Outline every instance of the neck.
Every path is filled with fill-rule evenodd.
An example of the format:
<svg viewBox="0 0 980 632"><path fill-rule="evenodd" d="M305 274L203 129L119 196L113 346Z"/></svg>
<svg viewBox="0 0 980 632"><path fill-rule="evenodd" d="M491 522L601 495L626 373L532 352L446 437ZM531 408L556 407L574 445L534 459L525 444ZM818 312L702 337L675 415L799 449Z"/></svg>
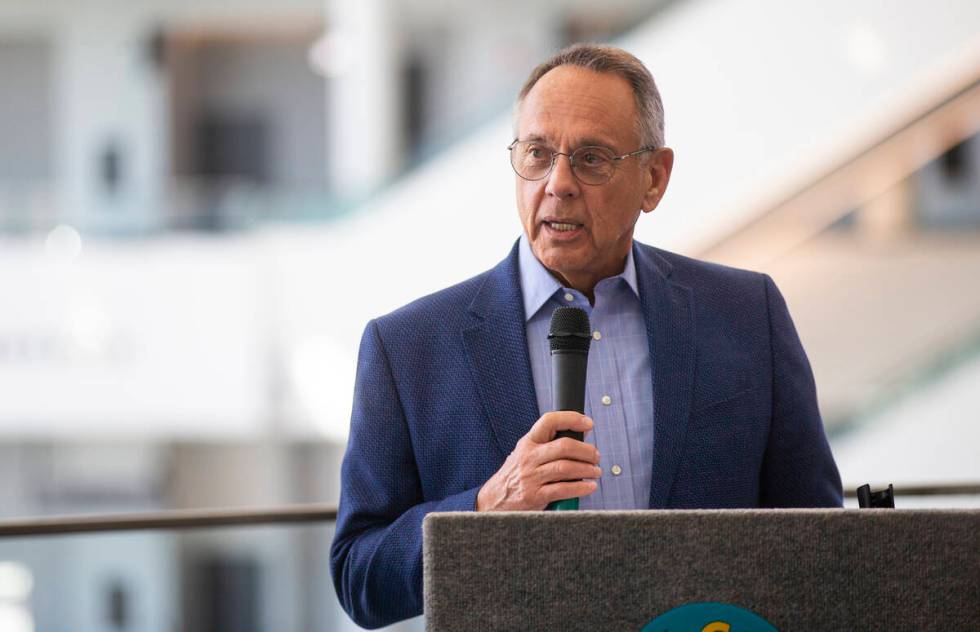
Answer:
<svg viewBox="0 0 980 632"><path fill-rule="evenodd" d="M609 266L604 270L598 271L587 271L580 273L568 273L564 274L556 270L546 269L564 286L577 290L587 297L591 305L595 305L594 290L597 283L603 279L615 276L622 273L625 270L626 254L616 264Z"/></svg>
<svg viewBox="0 0 980 632"><path fill-rule="evenodd" d="M600 278L591 277L581 278L577 275L570 278L563 275L556 271L550 270L548 271L565 287L571 288L579 291L587 297L591 305L594 305L594 289Z"/></svg>

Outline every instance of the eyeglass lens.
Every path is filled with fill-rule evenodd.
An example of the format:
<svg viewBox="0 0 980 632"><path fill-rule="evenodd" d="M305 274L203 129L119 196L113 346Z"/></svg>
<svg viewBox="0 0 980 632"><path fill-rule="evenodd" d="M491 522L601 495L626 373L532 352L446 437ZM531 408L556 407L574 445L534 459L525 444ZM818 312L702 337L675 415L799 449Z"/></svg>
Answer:
<svg viewBox="0 0 980 632"><path fill-rule="evenodd" d="M515 142L511 150L511 163L516 173L523 178L530 180L539 180L548 176L557 158L556 152L538 143L527 141ZM579 148L572 153L570 159L573 173L581 182L589 184L603 184L613 175L613 154L604 148L587 146Z"/></svg>

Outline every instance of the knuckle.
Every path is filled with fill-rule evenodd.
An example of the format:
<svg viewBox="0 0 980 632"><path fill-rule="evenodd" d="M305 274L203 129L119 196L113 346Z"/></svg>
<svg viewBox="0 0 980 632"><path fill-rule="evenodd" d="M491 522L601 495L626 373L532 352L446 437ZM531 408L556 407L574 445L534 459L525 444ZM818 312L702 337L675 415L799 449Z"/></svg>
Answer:
<svg viewBox="0 0 980 632"><path fill-rule="evenodd" d="M563 411L562 414L561 420L563 424L563 427L570 428L578 426L583 416L579 413L572 411Z"/></svg>
<svg viewBox="0 0 980 632"><path fill-rule="evenodd" d="M574 473L573 470L574 469L570 463L566 461L557 461L555 468L556 473L564 477L570 476Z"/></svg>
<svg viewBox="0 0 980 632"><path fill-rule="evenodd" d="M575 445L581 443L576 440L569 437L564 437L558 440L559 447L562 452L569 452L573 451L577 446Z"/></svg>

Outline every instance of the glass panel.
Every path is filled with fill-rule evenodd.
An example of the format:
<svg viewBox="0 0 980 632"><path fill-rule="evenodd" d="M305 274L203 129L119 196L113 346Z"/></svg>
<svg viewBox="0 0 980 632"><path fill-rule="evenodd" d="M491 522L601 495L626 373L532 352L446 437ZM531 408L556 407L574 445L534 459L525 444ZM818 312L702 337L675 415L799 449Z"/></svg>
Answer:
<svg viewBox="0 0 980 632"><path fill-rule="evenodd" d="M329 546L334 531L332 525L265 526L203 529L176 532L148 531L0 539L0 630L7 632L59 630L78 632L117 630L206 632L307 631L358 630L338 604L329 571ZM388 628L404 632L424 629L420 618Z"/></svg>

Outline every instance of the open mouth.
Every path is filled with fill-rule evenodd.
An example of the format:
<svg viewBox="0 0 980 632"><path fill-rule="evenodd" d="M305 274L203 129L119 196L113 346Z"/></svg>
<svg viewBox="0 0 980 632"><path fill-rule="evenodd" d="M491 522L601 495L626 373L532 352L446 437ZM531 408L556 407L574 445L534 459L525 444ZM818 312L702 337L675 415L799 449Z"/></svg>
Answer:
<svg viewBox="0 0 980 632"><path fill-rule="evenodd" d="M544 224L554 231L561 232L571 232L583 226L582 224L565 222L545 221Z"/></svg>

